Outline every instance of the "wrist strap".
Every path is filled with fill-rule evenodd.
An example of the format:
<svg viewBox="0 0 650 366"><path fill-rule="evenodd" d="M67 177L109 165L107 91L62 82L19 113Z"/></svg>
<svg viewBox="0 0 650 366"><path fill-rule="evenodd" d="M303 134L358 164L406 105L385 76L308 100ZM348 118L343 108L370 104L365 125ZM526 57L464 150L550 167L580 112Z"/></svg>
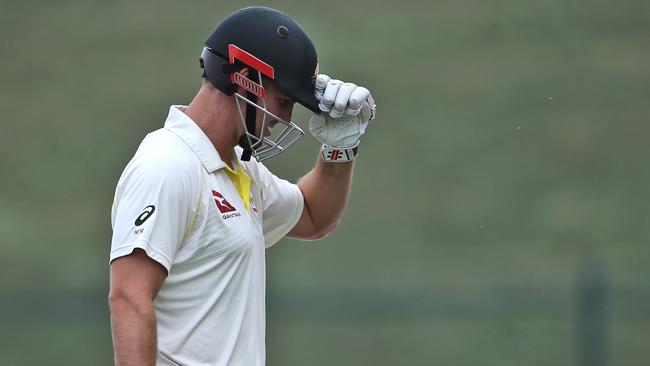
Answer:
<svg viewBox="0 0 650 366"><path fill-rule="evenodd" d="M354 160L358 153L358 142L355 146L351 147L344 148L340 147L332 147L328 145L323 145L321 149L321 154L325 162L348 162Z"/></svg>

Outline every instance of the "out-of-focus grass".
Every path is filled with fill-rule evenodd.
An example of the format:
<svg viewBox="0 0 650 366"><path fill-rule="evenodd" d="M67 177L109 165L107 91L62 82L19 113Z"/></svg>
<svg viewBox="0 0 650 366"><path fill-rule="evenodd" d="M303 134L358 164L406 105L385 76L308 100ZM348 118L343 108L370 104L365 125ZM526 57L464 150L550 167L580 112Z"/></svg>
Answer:
<svg viewBox="0 0 650 366"><path fill-rule="evenodd" d="M282 242L268 252L269 292L285 294L287 299L269 303L269 364L427 364L570 365L575 359L573 319L555 317L557 309L570 315L571 290L583 262L595 259L603 264L617 300L609 329L612 364L639 365L648 357L642 340L650 335L649 314L636 308L632 321L623 315L648 286L650 170L647 163L650 78L649 68L650 6L642 0L517 2L512 0L488 1L331 2L319 5L285 0L263 2L293 14L317 43L322 72L369 86L379 106L379 116L363 139L349 208L337 232L319 243ZM24 296L16 304L30 302L62 306L32 321L34 313L24 306L4 306L3 320L13 320L0 328L0 355L6 364L110 364L111 349L105 306L79 319L66 319L66 296L106 288L110 230L109 212L116 179L144 135L162 124L169 104L188 102L199 84L198 56L204 38L224 15L247 4L198 1L190 4L171 1L4 1L0 13L0 107L3 112L0 136L0 296ZM404 304L391 299L405 289L444 288L474 294L460 301L475 310L501 296L479 291L501 286L554 288L563 305L530 318L472 318L471 311L447 320L445 311L430 320L431 307L411 308L407 322ZM354 308L343 321L328 307L313 308L307 297L340 288L389 294L375 297L385 308L362 322L352 315L363 314L364 301L350 301ZM317 144L309 135L293 149L268 164L280 176L297 179L315 160ZM294 118L305 128L308 114L298 109ZM301 304L305 307L298 315L285 312ZM90 302L85 306L98 307L104 302ZM514 309L535 307L525 302Z"/></svg>

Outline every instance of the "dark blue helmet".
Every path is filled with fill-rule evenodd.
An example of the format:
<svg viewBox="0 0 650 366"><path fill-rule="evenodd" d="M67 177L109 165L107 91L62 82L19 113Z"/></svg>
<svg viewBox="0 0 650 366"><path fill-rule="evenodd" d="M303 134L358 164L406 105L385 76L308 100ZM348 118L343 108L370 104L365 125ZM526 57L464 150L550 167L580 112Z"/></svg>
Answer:
<svg viewBox="0 0 650 366"><path fill-rule="evenodd" d="M266 7L248 7L235 12L223 20L205 42L206 48L201 55L201 64L204 70L204 76L217 88L226 94L232 95L236 88L233 83L233 73L244 67L252 68L267 76L286 95L315 113L319 113L318 102L314 95L314 84L318 71L318 62L316 50L309 36L296 22L283 12Z"/></svg>

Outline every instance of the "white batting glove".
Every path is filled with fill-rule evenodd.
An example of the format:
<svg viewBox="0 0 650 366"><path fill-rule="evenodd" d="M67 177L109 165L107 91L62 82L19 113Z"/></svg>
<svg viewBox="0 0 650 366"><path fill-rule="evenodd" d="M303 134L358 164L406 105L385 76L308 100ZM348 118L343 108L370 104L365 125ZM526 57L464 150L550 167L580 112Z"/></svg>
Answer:
<svg viewBox="0 0 650 366"><path fill-rule="evenodd" d="M322 143L331 147L344 148L352 148L357 146L360 138L364 133L370 121L374 119L376 108L375 102L368 89L351 83L345 83L339 80L333 79L326 75L320 73L317 77L315 84L315 95L319 103L319 107L324 113L313 115L310 120L309 129L313 136Z"/></svg>

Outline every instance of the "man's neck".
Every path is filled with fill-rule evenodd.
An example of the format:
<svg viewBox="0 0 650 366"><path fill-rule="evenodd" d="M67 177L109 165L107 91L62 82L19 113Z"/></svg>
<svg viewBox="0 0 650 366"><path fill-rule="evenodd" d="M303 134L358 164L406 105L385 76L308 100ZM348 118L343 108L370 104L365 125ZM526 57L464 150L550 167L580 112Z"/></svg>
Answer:
<svg viewBox="0 0 650 366"><path fill-rule="evenodd" d="M184 112L189 117L199 126L214 145L222 160L231 167L234 155L234 148L238 143L242 128L239 123L234 123L239 118L236 103L234 99L223 94L211 86L204 84L190 104Z"/></svg>

